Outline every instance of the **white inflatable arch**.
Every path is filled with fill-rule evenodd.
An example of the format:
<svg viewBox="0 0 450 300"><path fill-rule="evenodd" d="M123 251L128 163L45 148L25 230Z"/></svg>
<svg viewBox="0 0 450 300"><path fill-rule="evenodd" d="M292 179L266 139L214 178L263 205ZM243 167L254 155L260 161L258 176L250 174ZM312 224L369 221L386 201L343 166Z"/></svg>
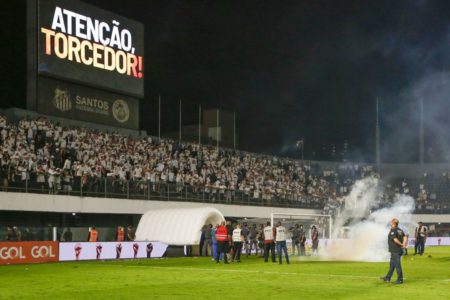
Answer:
<svg viewBox="0 0 450 300"><path fill-rule="evenodd" d="M200 208L185 208L149 210L141 218L136 233L136 241L157 241L171 245L199 245L201 234L201 228L206 224L219 224L226 219L219 210L211 207L204 207Z"/></svg>

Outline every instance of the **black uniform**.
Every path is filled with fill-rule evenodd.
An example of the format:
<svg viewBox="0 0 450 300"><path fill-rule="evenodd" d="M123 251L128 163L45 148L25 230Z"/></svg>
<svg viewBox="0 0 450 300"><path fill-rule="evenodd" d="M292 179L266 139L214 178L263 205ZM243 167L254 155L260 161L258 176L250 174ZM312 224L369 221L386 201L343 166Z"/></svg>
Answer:
<svg viewBox="0 0 450 300"><path fill-rule="evenodd" d="M294 227L294 228L292 231L292 254L295 255L296 249L297 247L297 254L300 255L300 243L299 245L300 237L300 230L298 227Z"/></svg>
<svg viewBox="0 0 450 300"><path fill-rule="evenodd" d="M249 237L250 231L246 224L244 225L242 229L242 233L244 237L244 248L247 255L248 257L249 253Z"/></svg>
<svg viewBox="0 0 450 300"><path fill-rule="evenodd" d="M226 226L227 230L227 234L229 238L229 244L228 244L226 253L230 252L231 250L231 258L233 255L235 250L232 244L232 239L231 239L234 228L233 227L231 224L227 224Z"/></svg>
<svg viewBox="0 0 450 300"><path fill-rule="evenodd" d="M389 270L387 274L384 278L385 281L390 281L391 278L395 269L397 272L398 277L396 283L403 283L403 276L401 264L402 247L396 244L394 241L395 237L401 244L405 235L402 229L396 227L391 229L388 235L388 243L389 251L391 254L390 262L390 266Z"/></svg>

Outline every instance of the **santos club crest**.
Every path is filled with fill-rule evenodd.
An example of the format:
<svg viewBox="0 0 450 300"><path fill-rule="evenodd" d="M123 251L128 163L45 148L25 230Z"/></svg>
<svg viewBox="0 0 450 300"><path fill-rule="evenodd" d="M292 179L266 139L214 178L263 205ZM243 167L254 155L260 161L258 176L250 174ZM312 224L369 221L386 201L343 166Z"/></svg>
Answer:
<svg viewBox="0 0 450 300"><path fill-rule="evenodd" d="M69 92L66 90L59 89L59 87L57 87L54 91L53 104L57 109L63 112L68 111L72 108L72 105Z"/></svg>
<svg viewBox="0 0 450 300"><path fill-rule="evenodd" d="M112 113L114 117L118 122L123 123L129 120L130 112L128 105L124 100L118 99L113 104L112 109Z"/></svg>

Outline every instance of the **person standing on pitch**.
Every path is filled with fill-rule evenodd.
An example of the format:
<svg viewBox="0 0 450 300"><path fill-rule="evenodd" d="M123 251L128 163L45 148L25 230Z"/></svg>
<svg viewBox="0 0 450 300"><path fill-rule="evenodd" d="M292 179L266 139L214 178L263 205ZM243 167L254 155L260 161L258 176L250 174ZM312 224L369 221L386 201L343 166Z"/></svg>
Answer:
<svg viewBox="0 0 450 300"><path fill-rule="evenodd" d="M234 251L232 259L232 262L237 261L235 262L240 262L240 258L244 239L244 236L241 227L239 223L238 224L237 222L236 227L233 231L232 235L232 239Z"/></svg>
<svg viewBox="0 0 450 300"><path fill-rule="evenodd" d="M319 234L317 229L315 225L314 226L313 224L311 233L312 245L312 253L313 255L317 255L318 253L319 237Z"/></svg>
<svg viewBox="0 0 450 300"><path fill-rule="evenodd" d="M247 256L250 255L251 255L252 248L254 247L256 251L256 255L258 255L258 241L257 239L258 231L256 227L256 224L253 224L249 231L249 251L247 252Z"/></svg>
<svg viewBox="0 0 450 300"><path fill-rule="evenodd" d="M228 264L227 254L228 250L229 239L228 238L228 231L225 225L225 221L222 221L221 226L218 227L216 231L217 249L218 247L216 259L216 263L219 263L219 258L222 253L223 253L224 263Z"/></svg>
<svg viewBox="0 0 450 300"><path fill-rule="evenodd" d="M257 234L258 248L260 249L261 253L261 257L264 257L264 225L262 224L260 224L260 228L258 229Z"/></svg>
<svg viewBox="0 0 450 300"><path fill-rule="evenodd" d="M216 224L215 227L211 228L211 232L212 248L213 259L211 260L216 260L217 256L218 258L217 246L216 231L219 226L219 224Z"/></svg>
<svg viewBox="0 0 450 300"><path fill-rule="evenodd" d="M227 232L228 236L228 247L227 252L229 256L227 257L231 260L233 258L234 254L234 250L232 242L232 236L234 228L233 227L230 220L227 220L226 223Z"/></svg>
<svg viewBox="0 0 450 300"><path fill-rule="evenodd" d="M287 264L290 264L286 245L286 227L282 226L281 222L278 222L276 229L276 233L275 237L278 255L279 260L279 264L282 264L282 252L284 252Z"/></svg>
<svg viewBox="0 0 450 300"><path fill-rule="evenodd" d="M271 256L272 262L276 262L275 253L275 246L274 241L275 233L275 229L272 227L270 222L267 222L265 227L263 231L264 239L264 261L268 263L269 251L271 252Z"/></svg>
<svg viewBox="0 0 450 300"><path fill-rule="evenodd" d="M246 222L244 222L243 225L242 229L242 233L244 237L243 245L245 250L245 252L247 255L248 257L249 251L249 239L248 241L249 235L249 231L250 233L248 226Z"/></svg>
<svg viewBox="0 0 450 300"><path fill-rule="evenodd" d="M297 248L297 255L300 255L300 242L299 244L300 236L300 232L299 225L297 224L295 224L295 226L292 230L292 255L296 255L295 254Z"/></svg>
<svg viewBox="0 0 450 300"><path fill-rule="evenodd" d="M201 249L204 255L204 256L208 256L208 249L211 249L210 251L212 252L212 224L210 224L205 228L204 233L204 238L203 249Z"/></svg>
<svg viewBox="0 0 450 300"><path fill-rule="evenodd" d="M415 230L415 253L414 255L418 254L423 255L424 251L425 244L427 236L427 231L425 225L424 227L422 222L419 222L418 225L419 225Z"/></svg>
<svg viewBox="0 0 450 300"><path fill-rule="evenodd" d="M304 230L303 231L303 226L301 223L300 228L300 236L299 240L300 248L300 254L301 256L305 256L306 254L305 248L306 240L306 234Z"/></svg>
<svg viewBox="0 0 450 300"><path fill-rule="evenodd" d="M401 255L407 256L408 254L408 248L409 236L409 232L407 228L404 228L404 236L405 234L403 241L403 254Z"/></svg>
<svg viewBox="0 0 450 300"><path fill-rule="evenodd" d="M390 282L392 276L395 268L397 272L397 280L393 283L398 284L403 284L403 274L401 264L401 257L403 250L404 246L403 241L405 236L403 230L398 227L399 222L397 218L392 219L390 224L391 228L388 235L388 247L391 254L390 263L390 267L388 272L386 276L379 278L386 282Z"/></svg>

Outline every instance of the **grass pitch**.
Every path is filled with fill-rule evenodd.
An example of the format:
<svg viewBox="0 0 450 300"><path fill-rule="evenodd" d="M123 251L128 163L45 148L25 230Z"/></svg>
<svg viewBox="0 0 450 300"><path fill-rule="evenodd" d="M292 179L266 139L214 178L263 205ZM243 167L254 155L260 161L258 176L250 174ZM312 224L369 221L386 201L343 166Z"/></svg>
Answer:
<svg viewBox="0 0 450 300"><path fill-rule="evenodd" d="M0 299L176 299L339 299L431 299L435 300L450 299L450 247L429 247L424 256L408 256L403 258L403 266L405 282L402 286L384 283L378 278L386 274L389 263L332 262L320 261L314 258L305 258L291 257L291 264L266 263L258 257L243 258L241 263L223 264L216 264L209 258L178 258L143 260L75 262L29 265L0 266Z"/></svg>

